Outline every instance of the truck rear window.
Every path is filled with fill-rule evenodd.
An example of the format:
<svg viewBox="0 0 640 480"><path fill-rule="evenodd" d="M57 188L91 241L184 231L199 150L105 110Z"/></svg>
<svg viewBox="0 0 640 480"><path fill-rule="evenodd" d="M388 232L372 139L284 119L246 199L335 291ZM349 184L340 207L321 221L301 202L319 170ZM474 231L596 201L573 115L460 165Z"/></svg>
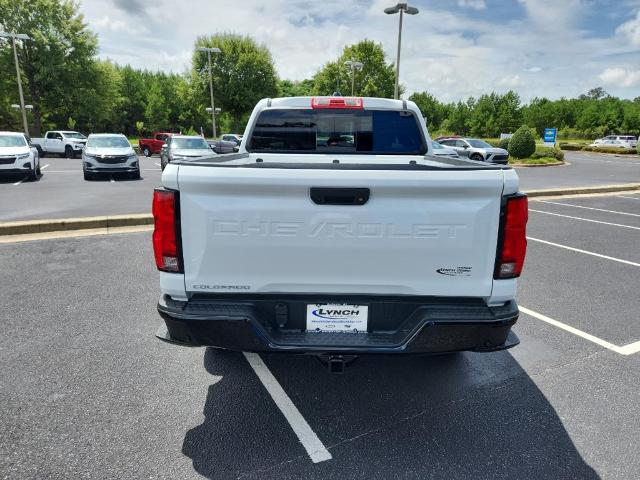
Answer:
<svg viewBox="0 0 640 480"><path fill-rule="evenodd" d="M370 110L352 110L274 109L263 111L256 121L247 150L251 152L280 153L316 153L424 155L428 150L418 122L413 113L404 111Z"/></svg>

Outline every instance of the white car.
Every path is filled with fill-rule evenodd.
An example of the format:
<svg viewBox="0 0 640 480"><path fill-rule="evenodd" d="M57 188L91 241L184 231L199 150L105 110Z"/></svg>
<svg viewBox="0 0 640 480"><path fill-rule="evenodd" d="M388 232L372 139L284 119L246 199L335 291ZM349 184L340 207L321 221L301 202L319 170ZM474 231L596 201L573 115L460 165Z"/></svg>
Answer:
<svg viewBox="0 0 640 480"><path fill-rule="evenodd" d="M15 132L0 132L0 174L7 174L20 175L34 181L39 179L41 174L39 153L36 147L32 145L28 138L23 133Z"/></svg>
<svg viewBox="0 0 640 480"><path fill-rule="evenodd" d="M617 139L601 139L601 141L596 141L588 146L593 147L616 148L625 149L636 148L626 141L621 140Z"/></svg>
<svg viewBox="0 0 640 480"><path fill-rule="evenodd" d="M450 157L459 158L459 154L456 150L452 148L446 147L435 141L432 141L433 155L438 156L443 156Z"/></svg>
<svg viewBox="0 0 640 480"><path fill-rule="evenodd" d="M243 351L309 353L326 360L331 372L340 372L347 363L346 358L361 354L445 353L469 350L483 352L507 349L519 343L511 328L517 320L516 280L522 271L526 248L527 196L519 192L517 172L508 166L433 155L433 146L421 112L413 101L334 96L264 99L258 103L249 119L239 153L205 158L174 158L164 170L153 200L155 261L160 273L160 298L157 308L164 322L157 334L163 340L183 345L216 347Z"/></svg>
<svg viewBox="0 0 640 480"><path fill-rule="evenodd" d="M75 131L53 130L55 131L47 131L44 138L31 138L32 143L38 150L41 157L53 153L57 154L61 157L74 158L81 153L86 143L87 137L80 133Z"/></svg>
<svg viewBox="0 0 640 480"><path fill-rule="evenodd" d="M610 135L596 140L589 146L598 146L605 145L616 146L619 144L608 144L605 142L612 141L618 141L624 144L628 144L628 148L637 148L637 137L629 135Z"/></svg>
<svg viewBox="0 0 640 480"><path fill-rule="evenodd" d="M90 134L82 155L82 162L84 179L88 180L97 175L102 174L128 174L137 179L140 179L140 164L136 153L126 137L121 134Z"/></svg>

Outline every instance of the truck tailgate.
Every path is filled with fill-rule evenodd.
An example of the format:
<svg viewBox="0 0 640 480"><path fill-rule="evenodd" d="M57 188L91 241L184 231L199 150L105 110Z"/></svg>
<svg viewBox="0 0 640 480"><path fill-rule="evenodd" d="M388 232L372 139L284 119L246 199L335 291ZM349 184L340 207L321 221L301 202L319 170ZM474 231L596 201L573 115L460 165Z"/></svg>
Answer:
<svg viewBox="0 0 640 480"><path fill-rule="evenodd" d="M194 293L352 293L476 297L491 296L504 172L498 170L391 170L387 171L347 170L206 167L180 165L178 175L180 195L181 227L186 291ZM369 199L362 205L316 204L309 195L312 188L360 188L369 190Z"/></svg>

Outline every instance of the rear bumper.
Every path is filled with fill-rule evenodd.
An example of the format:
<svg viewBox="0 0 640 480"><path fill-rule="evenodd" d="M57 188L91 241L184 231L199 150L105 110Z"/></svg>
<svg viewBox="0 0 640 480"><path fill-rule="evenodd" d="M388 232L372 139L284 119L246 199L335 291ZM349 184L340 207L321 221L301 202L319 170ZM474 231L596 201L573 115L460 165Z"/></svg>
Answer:
<svg viewBox="0 0 640 480"><path fill-rule="evenodd" d="M177 302L163 295L158 304L158 311L166 324L157 333L158 337L168 342L188 346L209 346L233 350L263 352L375 354L421 354L463 351L494 351L509 348L518 344L517 338L510 330L517 320L519 311L514 300L498 307L488 307L479 300L424 297L341 297L258 295L250 297L235 295L221 295L214 297L195 297L187 302ZM365 333L305 333L306 317L306 304L325 303L352 303L369 306L369 331Z"/></svg>

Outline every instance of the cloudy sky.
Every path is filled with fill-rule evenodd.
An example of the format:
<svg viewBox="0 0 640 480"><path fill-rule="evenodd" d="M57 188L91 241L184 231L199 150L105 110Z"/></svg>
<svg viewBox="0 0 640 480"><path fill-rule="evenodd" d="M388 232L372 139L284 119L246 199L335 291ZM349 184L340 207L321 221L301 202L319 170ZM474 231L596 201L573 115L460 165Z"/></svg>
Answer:
<svg viewBox="0 0 640 480"><path fill-rule="evenodd" d="M595 86L602 86L612 94L627 98L640 97L640 0L414 0L413 4L421 10L417 16L405 17L400 78L409 92L428 90L445 102L492 91L516 90L525 101L538 95L553 98L576 96ZM395 59L398 17L385 15L383 9L393 4L394 0L235 0L82 0L81 8L89 25L99 36L101 57L132 66L181 72L188 67L195 37L216 32L235 32L249 35L270 47L280 78L301 79L310 77L323 63L335 59L346 45L367 38L382 43L390 61Z"/></svg>

